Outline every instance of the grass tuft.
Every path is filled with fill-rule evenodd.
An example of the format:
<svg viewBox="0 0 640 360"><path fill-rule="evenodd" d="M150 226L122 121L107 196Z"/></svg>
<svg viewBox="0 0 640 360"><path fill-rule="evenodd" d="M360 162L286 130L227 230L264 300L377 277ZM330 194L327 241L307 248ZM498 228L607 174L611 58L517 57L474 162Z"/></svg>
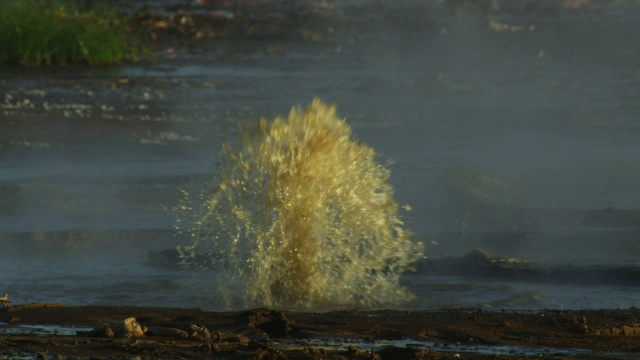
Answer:
<svg viewBox="0 0 640 360"><path fill-rule="evenodd" d="M0 0L0 43L2 47L0 54L0 63L30 65L70 64L83 63L94 65L104 65L117 64L126 60L135 59L138 52L122 18L118 16L115 10L104 5L95 5L89 8L83 8L70 1L38 0Z"/></svg>

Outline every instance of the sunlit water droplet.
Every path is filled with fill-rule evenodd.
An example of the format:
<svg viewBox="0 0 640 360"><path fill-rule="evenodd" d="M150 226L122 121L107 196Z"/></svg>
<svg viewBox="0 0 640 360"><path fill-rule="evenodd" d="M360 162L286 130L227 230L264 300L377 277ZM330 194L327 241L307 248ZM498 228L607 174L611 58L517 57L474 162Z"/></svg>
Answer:
<svg viewBox="0 0 640 360"><path fill-rule="evenodd" d="M180 248L185 264L204 262L224 273L221 288L229 303L239 306L261 306L314 309L352 306L371 307L408 304L414 297L399 284L399 277L422 253L422 245L411 241L403 223L398 204L393 198L393 188L387 182L391 172L376 161L376 153L373 149L353 139L350 126L337 116L335 106L329 106L316 99L305 111L294 107L286 119L278 117L272 123L263 118L255 127L243 127L234 139L224 144L222 158L210 188L201 193L188 195L183 208L193 210L179 213L181 224L190 223L194 242Z"/></svg>

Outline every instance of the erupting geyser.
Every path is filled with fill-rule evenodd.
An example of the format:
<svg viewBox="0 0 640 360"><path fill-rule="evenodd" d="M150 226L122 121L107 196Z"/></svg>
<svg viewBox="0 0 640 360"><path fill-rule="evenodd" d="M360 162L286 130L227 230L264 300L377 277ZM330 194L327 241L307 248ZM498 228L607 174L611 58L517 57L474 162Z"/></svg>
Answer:
<svg viewBox="0 0 640 360"><path fill-rule="evenodd" d="M182 209L190 215L187 221L193 242L179 249L186 263L205 255L211 264L224 273L223 289L229 298L243 297L244 306L267 306L293 308L324 308L342 306L356 306L369 307L405 304L414 297L399 284L399 276L423 253L421 244L412 242L404 230L398 204L393 198L393 188L387 182L390 171L376 161L376 155L373 149L354 140L351 136L351 127L336 115L336 108L316 99L306 110L292 109L287 119L277 118L271 123L262 118L256 127L240 129L234 141L225 143L219 169L209 189L195 196L191 195Z"/></svg>

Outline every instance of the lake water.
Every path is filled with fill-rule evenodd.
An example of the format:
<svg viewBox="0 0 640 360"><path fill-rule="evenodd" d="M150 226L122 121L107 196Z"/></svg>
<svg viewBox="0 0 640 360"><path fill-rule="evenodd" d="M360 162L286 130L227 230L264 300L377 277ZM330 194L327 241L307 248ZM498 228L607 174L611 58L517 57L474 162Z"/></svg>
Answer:
<svg viewBox="0 0 640 360"><path fill-rule="evenodd" d="M347 119L356 138L377 150L382 162L390 160L396 199L413 207L408 224L414 239L425 242L427 257L460 256L478 245L500 256L556 263L640 265L640 73L640 4L630 1L620 4L531 10L505 9L484 15L472 6L463 14L448 13L441 2L387 6L365 2L349 2L324 20L310 24L322 41L301 40L299 36L246 39L203 39L200 47L182 48L158 44L155 61L112 68L0 68L0 291L6 291L14 303L45 302L196 307L218 310L242 305L225 304L214 286L216 275L145 266L147 251L172 247L186 240L173 236L173 209L180 196L178 188L196 188L210 176L222 141L241 123L288 113L292 105L306 106L315 96L338 105L338 113ZM411 308L478 307L498 309L609 308L639 306L640 290L637 286L576 285L512 282L454 276L405 275L402 282L418 297Z"/></svg>

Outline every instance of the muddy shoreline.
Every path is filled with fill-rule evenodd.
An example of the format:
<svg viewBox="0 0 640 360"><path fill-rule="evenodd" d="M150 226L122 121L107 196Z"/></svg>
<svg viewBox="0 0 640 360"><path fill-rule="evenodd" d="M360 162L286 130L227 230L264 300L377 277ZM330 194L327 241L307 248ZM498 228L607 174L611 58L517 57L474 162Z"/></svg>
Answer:
<svg viewBox="0 0 640 360"><path fill-rule="evenodd" d="M435 359L459 358L474 359L523 359L534 358L569 359L593 358L606 359L632 359L640 349L640 309L621 310L508 312L471 309L428 311L406 311L394 310L364 311L300 312L259 309L242 312L208 312L197 309L103 306L66 307L62 304L31 304L2 309L0 313L1 344L0 355L9 357L30 356L37 358L133 358L173 358L196 359L214 358L265 359L394 359L402 358ZM36 324L99 329L93 332L77 330L76 335L16 334L15 329ZM147 332L140 338L127 338L123 335L107 336L99 330L117 324L133 316ZM190 329L204 329L198 335L188 335Z"/></svg>

